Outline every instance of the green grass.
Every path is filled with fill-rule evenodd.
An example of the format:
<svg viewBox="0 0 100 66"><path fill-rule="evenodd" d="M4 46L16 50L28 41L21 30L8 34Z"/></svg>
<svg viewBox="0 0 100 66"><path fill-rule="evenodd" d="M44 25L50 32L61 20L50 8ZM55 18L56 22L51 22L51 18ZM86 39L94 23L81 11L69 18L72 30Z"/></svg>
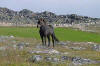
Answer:
<svg viewBox="0 0 100 66"><path fill-rule="evenodd" d="M95 33L85 32L79 30L75 30L70 28L59 28L55 29L55 31L57 35L60 40L64 40L77 41L85 41L96 42L100 42L100 34Z"/></svg>
<svg viewBox="0 0 100 66"><path fill-rule="evenodd" d="M77 30L76 30L69 28L55 28L55 33L58 39L64 41L68 40L71 41L87 41L96 42L100 43L100 34L95 33L85 32ZM27 27L0 27L0 35L14 35L16 37L33 38L40 39L40 36L38 32L39 29L35 28Z"/></svg>

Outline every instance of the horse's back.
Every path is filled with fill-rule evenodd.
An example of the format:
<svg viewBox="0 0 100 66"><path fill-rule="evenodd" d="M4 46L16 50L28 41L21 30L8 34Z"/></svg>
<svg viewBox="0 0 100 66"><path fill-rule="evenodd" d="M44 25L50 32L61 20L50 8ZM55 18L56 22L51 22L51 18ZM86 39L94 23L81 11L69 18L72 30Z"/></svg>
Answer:
<svg viewBox="0 0 100 66"><path fill-rule="evenodd" d="M53 29L55 28L51 25L47 25L51 28Z"/></svg>
<svg viewBox="0 0 100 66"><path fill-rule="evenodd" d="M40 27L40 33L48 34L52 34L54 31L53 26L51 25L44 25Z"/></svg>

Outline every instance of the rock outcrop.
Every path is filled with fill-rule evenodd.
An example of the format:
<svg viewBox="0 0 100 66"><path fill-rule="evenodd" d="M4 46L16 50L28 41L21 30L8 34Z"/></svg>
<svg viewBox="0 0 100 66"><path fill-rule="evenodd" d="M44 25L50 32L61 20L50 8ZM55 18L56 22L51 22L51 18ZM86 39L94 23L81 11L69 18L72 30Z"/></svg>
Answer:
<svg viewBox="0 0 100 66"><path fill-rule="evenodd" d="M64 15L57 15L54 13L46 11L39 13L35 13L29 10L25 9L24 9L20 11L14 11L7 8L0 8L0 22L3 23L3 22L6 23L13 23L18 25L21 24L35 24L37 22L38 18L45 18L46 21L50 23L63 24L72 24L87 23L91 23L91 22L95 23L99 21L100 21L100 19L98 18L93 18L86 16L82 16L74 14Z"/></svg>

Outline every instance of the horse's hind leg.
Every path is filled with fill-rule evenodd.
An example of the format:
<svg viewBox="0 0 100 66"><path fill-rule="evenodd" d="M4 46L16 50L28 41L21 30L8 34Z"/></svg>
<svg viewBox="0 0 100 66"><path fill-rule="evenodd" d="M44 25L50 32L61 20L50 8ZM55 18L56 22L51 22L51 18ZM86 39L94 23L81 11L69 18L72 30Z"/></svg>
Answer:
<svg viewBox="0 0 100 66"><path fill-rule="evenodd" d="M44 38L45 43L44 43L46 47L46 35Z"/></svg>
<svg viewBox="0 0 100 66"><path fill-rule="evenodd" d="M50 45L50 35L47 36L48 40L48 48Z"/></svg>

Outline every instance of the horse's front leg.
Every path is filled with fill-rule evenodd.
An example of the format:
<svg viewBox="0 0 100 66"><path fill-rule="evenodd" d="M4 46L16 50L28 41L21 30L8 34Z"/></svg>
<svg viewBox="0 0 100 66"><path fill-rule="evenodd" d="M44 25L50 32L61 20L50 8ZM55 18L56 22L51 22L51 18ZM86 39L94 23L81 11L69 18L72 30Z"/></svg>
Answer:
<svg viewBox="0 0 100 66"><path fill-rule="evenodd" d="M40 31L39 31L42 42L43 47L44 45L44 40L43 33Z"/></svg>
<svg viewBox="0 0 100 66"><path fill-rule="evenodd" d="M42 44L44 47L44 38L42 36Z"/></svg>
<svg viewBox="0 0 100 66"><path fill-rule="evenodd" d="M54 35L52 35L52 39L53 47L55 46L54 37Z"/></svg>
<svg viewBox="0 0 100 66"><path fill-rule="evenodd" d="M44 45L44 39L42 35L41 38L43 47Z"/></svg>
<svg viewBox="0 0 100 66"><path fill-rule="evenodd" d="M42 34L40 34L40 35L42 42L43 47L44 45L44 39Z"/></svg>
<svg viewBox="0 0 100 66"><path fill-rule="evenodd" d="M48 48L50 45L50 35L47 36L48 40Z"/></svg>

